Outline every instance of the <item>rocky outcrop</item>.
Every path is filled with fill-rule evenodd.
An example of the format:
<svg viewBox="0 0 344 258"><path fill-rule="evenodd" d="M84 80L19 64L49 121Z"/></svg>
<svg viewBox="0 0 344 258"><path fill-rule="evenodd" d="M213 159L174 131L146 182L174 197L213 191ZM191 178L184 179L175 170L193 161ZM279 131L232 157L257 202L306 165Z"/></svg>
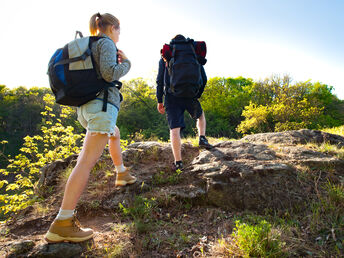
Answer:
<svg viewBox="0 0 344 258"><path fill-rule="evenodd" d="M173 160L170 145L165 143L151 142L139 142L129 145L123 153L124 163L131 166L133 173L137 175L139 182L129 187L115 190L106 195L100 202L103 209L115 209L121 201L131 194L147 192L152 192L159 196L171 196L183 199L201 200L206 203L228 209L243 210L254 210L261 211L265 209L281 210L292 209L301 205L314 191L310 186L305 191L305 186L298 179L298 166L305 166L314 170L318 169L324 172L330 169L336 172L331 174L332 178L344 174L344 161L328 154L311 150L295 144L330 142L338 146L344 146L344 137L318 131L304 130L275 133L260 134L247 136L239 141L227 141L216 144L212 150L205 150L195 147L188 143L182 145L182 152L186 165L184 172L178 176L178 184L158 183L156 175L160 173L172 173L170 167ZM52 181L47 179L56 177L49 174L56 170L57 163L53 163L43 169L45 180L49 185Z"/></svg>
<svg viewBox="0 0 344 258"><path fill-rule="evenodd" d="M63 160L57 160L43 167L40 171L40 178L35 189L36 194L40 195L43 197L47 197L48 192L47 190L51 187L53 187L57 185L57 183L60 179L59 175L60 175L62 171L66 170L70 165L75 164L78 155L72 155L67 158Z"/></svg>
<svg viewBox="0 0 344 258"><path fill-rule="evenodd" d="M298 178L298 166L305 166L315 170L321 170L325 173L331 169L337 172L331 174L332 178L336 178L335 173L344 175L344 161L331 155L292 145L296 143L300 144L308 142L312 139L320 143L326 139L341 147L344 143L342 137L309 130L296 131L247 137L240 141L229 141L216 144L213 150L201 150L189 144L183 144L183 155L189 164L180 176L182 180L176 185L168 185L156 186L154 176L157 172L166 170L172 159L170 145L153 142L133 143L124 153L125 161L133 165L134 173L139 176L140 183L133 186L133 191L141 192L146 190L153 191L155 195L176 197L182 199L201 200L206 203L229 209L242 210L253 210L262 211L266 209L280 210L291 209L303 205L304 200L314 193L314 188L306 187ZM115 208L123 198L117 195L106 199L107 208ZM143 181L146 188L141 188ZM276 143L284 143L277 146Z"/></svg>
<svg viewBox="0 0 344 258"><path fill-rule="evenodd" d="M78 212L87 214L91 209L95 209L97 214L116 211L120 202L129 202L138 194L153 197L164 200L174 199L192 201L208 207L213 206L219 207L223 210L238 211L250 210L259 213L267 209L275 212L296 209L300 209L317 194L313 181L303 181L299 176L307 170L310 176L323 181L329 180L340 181L344 176L344 160L329 153L320 152L301 145L311 142L319 144L326 142L335 145L340 148L344 146L344 137L317 131L303 130L278 133L259 134L247 136L238 141L225 141L215 144L213 149L209 150L200 149L188 143L182 144L182 152L185 168L181 174L172 171L171 166L173 159L170 144L155 142L139 142L129 145L123 153L123 158L126 165L131 167L132 172L138 179L137 183L127 187L117 188L113 187L114 177L111 173L113 168L110 157L104 155L99 163L105 162L94 174L93 178L79 203ZM83 251L83 246L78 244L35 245L32 241L16 241L11 244L11 252L10 257L16 257L29 252L32 257L78 257ZM42 168L41 178L36 190L43 196L47 196L47 190L59 183L61 173L77 159L75 154L67 159L54 162ZM53 217L51 213L49 218L25 219L26 213L22 220L16 220L16 226L9 234L15 233L20 235L34 233L28 230L33 227L41 228L40 234L45 233ZM44 223L39 226L33 226L38 223Z"/></svg>
<svg viewBox="0 0 344 258"><path fill-rule="evenodd" d="M304 129L298 130L279 132L269 133L263 133L245 136L242 140L252 142L258 142L274 144L280 144L293 145L300 144L315 143L319 144L324 143L328 143L333 145L337 145L339 147L344 147L344 137L337 135L328 133L321 131L315 130Z"/></svg>

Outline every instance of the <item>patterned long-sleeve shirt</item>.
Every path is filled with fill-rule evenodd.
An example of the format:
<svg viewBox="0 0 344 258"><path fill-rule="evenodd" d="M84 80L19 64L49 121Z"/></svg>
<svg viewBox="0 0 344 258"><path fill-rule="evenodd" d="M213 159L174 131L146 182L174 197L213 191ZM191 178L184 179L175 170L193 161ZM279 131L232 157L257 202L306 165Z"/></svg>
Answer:
<svg viewBox="0 0 344 258"><path fill-rule="evenodd" d="M92 45L92 53L96 64L96 68L98 73L105 81L110 82L118 80L129 72L131 65L129 59L123 60L121 64L117 63L117 49L114 42L105 34L101 33L99 36L105 37L97 41ZM109 92L108 101L113 104L119 108L120 106L120 95L119 90L115 87L110 87ZM103 98L103 91L99 96L99 98Z"/></svg>

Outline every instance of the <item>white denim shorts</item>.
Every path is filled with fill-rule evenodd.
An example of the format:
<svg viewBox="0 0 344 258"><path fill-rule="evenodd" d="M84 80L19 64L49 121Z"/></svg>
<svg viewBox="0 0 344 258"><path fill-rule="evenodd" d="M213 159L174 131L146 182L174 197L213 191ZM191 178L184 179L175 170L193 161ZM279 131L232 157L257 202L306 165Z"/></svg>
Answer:
<svg viewBox="0 0 344 258"><path fill-rule="evenodd" d="M84 128L88 131L92 133L97 133L108 134L109 137L115 135L115 130L119 109L115 105L108 103L107 106L107 111L105 112L102 111L103 103L103 99L94 99L81 106L77 108L77 112L78 120Z"/></svg>

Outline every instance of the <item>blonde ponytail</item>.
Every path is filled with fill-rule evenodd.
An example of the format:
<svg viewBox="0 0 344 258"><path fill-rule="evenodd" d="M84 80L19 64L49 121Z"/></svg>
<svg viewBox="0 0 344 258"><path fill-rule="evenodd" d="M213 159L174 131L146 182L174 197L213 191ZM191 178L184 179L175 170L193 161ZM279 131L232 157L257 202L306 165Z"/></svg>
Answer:
<svg viewBox="0 0 344 258"><path fill-rule="evenodd" d="M106 30L107 26L111 26L114 25L116 29L118 29L120 25L120 23L118 19L114 16L108 13L102 14L102 16L99 12L95 14L90 18L89 27L91 35L94 36L98 35L99 32L103 32L103 34Z"/></svg>

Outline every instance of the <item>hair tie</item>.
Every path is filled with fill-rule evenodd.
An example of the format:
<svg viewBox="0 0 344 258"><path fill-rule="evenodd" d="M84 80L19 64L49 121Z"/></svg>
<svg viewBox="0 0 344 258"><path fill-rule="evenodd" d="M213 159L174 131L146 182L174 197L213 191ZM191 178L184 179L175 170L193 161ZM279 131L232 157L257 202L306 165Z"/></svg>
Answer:
<svg viewBox="0 0 344 258"><path fill-rule="evenodd" d="M97 16L100 20L101 19L101 15L98 11Z"/></svg>

